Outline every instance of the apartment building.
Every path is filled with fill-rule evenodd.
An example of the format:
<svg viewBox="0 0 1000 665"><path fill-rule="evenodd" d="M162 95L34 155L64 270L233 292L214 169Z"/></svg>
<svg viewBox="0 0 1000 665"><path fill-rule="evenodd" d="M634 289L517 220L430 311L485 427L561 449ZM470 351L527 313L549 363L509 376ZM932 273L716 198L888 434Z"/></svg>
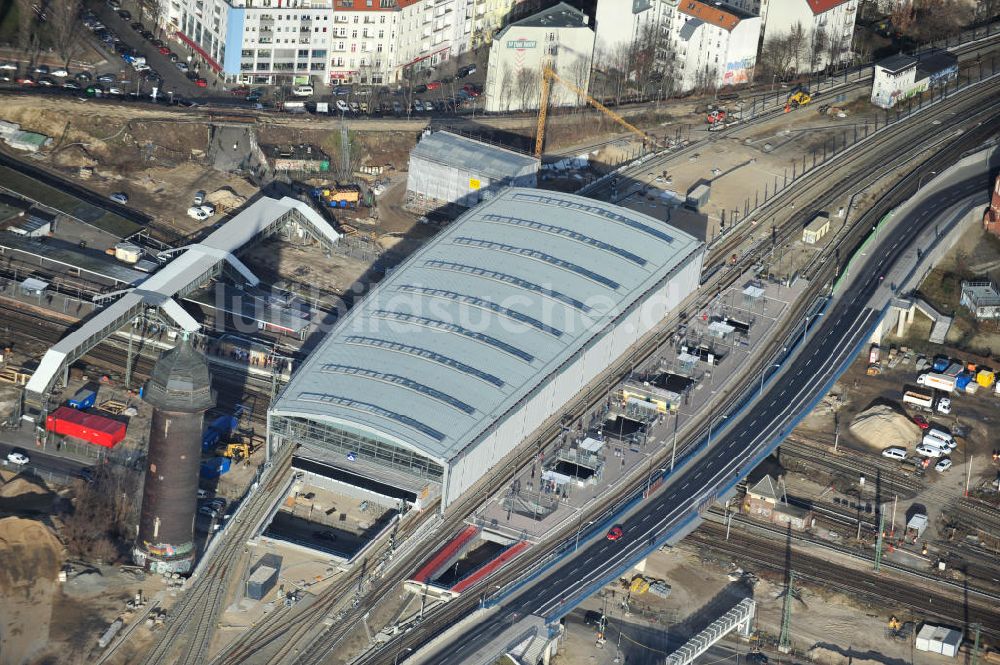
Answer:
<svg viewBox="0 0 1000 665"><path fill-rule="evenodd" d="M568 82L585 91L589 88L595 36L586 14L562 2L555 6L509 25L496 35L491 45L485 90L487 112L500 112L537 109L540 102L541 78L544 67L550 67ZM577 106L585 104L585 100L564 85L553 84L548 101L551 106Z"/></svg>
<svg viewBox="0 0 1000 665"><path fill-rule="evenodd" d="M800 73L820 71L830 66L836 66L851 59L853 38L859 0L742 0L748 3L744 8L760 15L763 22L763 34L762 43L765 49L768 41L787 37L801 28L801 52L795 55L792 67Z"/></svg>
<svg viewBox="0 0 1000 665"><path fill-rule="evenodd" d="M681 0L670 12L666 22L674 58L675 90L683 92L699 89L711 89L751 82L756 64L757 51L761 28L761 18L745 9L718 2L708 3L697 0Z"/></svg>
<svg viewBox="0 0 1000 665"><path fill-rule="evenodd" d="M423 80L424 72L491 40L495 31L513 16L539 4L539 0L160 0L160 19L166 29L196 52L213 70L229 81L254 84L281 84L326 81L333 83L389 84L405 80Z"/></svg>

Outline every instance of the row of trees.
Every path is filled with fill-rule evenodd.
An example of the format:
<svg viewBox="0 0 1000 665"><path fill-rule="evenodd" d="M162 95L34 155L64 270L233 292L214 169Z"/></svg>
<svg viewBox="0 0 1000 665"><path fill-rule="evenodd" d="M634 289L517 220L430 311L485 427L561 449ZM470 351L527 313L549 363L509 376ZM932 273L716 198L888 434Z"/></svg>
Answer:
<svg viewBox="0 0 1000 665"><path fill-rule="evenodd" d="M18 29L14 46L34 58L44 49L52 49L58 54L64 66L68 66L71 60L79 54L82 48L85 30L81 22L82 0L14 0L14 5L18 18Z"/></svg>
<svg viewBox="0 0 1000 665"><path fill-rule="evenodd" d="M818 71L841 62L851 44L835 31L832 33L823 27L816 28L811 34L801 23L796 23L788 33L768 39L763 44L758 62L757 73L765 80L772 77L785 79L796 73Z"/></svg>

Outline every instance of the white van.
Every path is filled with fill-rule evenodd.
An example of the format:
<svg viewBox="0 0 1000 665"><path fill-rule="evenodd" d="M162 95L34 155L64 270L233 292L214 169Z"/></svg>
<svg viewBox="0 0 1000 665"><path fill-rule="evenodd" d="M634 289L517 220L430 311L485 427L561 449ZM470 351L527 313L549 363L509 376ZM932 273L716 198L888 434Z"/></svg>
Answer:
<svg viewBox="0 0 1000 665"><path fill-rule="evenodd" d="M951 449L948 442L930 434L926 434L922 440L922 445L926 447L934 447L946 452L950 451Z"/></svg>
<svg viewBox="0 0 1000 665"><path fill-rule="evenodd" d="M309 85L300 85L292 88L291 94L298 97L308 97L313 95L314 91L313 86Z"/></svg>
<svg viewBox="0 0 1000 665"><path fill-rule="evenodd" d="M894 446L884 449L882 452L882 456L890 459L899 460L904 460L906 457L906 449L898 446Z"/></svg>
<svg viewBox="0 0 1000 665"><path fill-rule="evenodd" d="M950 450L957 448L957 444L951 434L938 429L931 428L926 431L924 439L926 440L928 437L932 437L942 442Z"/></svg>
<svg viewBox="0 0 1000 665"><path fill-rule="evenodd" d="M944 449L934 446L930 446L922 443L916 447L917 454L930 458L938 458L944 456Z"/></svg>

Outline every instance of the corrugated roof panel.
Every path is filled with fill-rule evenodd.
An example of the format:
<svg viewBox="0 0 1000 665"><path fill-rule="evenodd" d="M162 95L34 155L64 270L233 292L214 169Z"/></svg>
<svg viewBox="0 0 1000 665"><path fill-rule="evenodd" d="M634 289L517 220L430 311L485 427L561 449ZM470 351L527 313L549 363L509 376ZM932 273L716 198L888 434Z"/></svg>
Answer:
<svg viewBox="0 0 1000 665"><path fill-rule="evenodd" d="M412 158L423 159L487 175L497 179L510 178L535 172L539 169L540 162L537 158L512 151L498 146L494 146L446 131L438 131L422 138L410 153Z"/></svg>
<svg viewBox="0 0 1000 665"><path fill-rule="evenodd" d="M701 242L653 217L575 195L511 188L462 216L390 274L340 321L298 370L272 407L272 413L313 417L377 433L407 445L433 459L448 462L494 422L556 371L591 339L605 331L613 319L701 248Z"/></svg>

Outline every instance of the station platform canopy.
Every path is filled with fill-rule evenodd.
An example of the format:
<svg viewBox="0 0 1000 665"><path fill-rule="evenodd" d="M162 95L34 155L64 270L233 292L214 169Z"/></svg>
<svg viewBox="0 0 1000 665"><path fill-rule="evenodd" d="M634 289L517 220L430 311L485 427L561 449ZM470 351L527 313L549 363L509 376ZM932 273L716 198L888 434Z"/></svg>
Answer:
<svg viewBox="0 0 1000 665"><path fill-rule="evenodd" d="M296 226L307 232L323 245L332 246L339 241L340 235L323 217L304 202L288 197L278 199L263 197L252 203L200 242L162 253L160 257L169 262L134 288L97 296L94 301L110 303L48 350L26 386L26 411L30 418L34 410L41 412L54 385L68 367L107 337L149 308L157 309L184 331L195 332L200 328L199 323L176 302L219 274L227 264L254 287L261 281L234 255L240 249L289 225Z"/></svg>

